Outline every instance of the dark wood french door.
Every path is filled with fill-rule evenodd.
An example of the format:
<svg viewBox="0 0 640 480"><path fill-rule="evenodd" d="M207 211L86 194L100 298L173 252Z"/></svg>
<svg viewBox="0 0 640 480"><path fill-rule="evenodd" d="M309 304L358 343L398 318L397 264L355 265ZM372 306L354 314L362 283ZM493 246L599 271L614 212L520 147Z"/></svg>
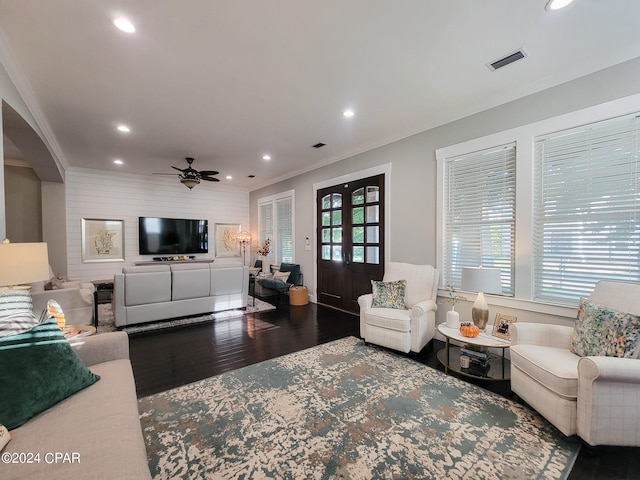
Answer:
<svg viewBox="0 0 640 480"><path fill-rule="evenodd" d="M384 272L384 174L318 190L317 195L317 216L318 302L352 312L359 312L357 300L360 295L371 292L371 280L381 280Z"/></svg>

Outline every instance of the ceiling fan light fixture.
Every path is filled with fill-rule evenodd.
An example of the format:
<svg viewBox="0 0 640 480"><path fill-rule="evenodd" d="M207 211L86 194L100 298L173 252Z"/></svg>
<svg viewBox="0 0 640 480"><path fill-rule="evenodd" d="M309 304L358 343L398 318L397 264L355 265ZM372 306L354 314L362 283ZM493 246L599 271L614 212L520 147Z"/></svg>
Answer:
<svg viewBox="0 0 640 480"><path fill-rule="evenodd" d="M184 158L188 164L187 168L181 168L171 165L171 168L180 172L179 174L171 173L153 173L157 175L174 175L178 176L180 182L188 188L191 189L200 183L202 180L210 182L217 182L221 181L213 176L220 174L218 171L210 170L196 170L191 166L195 158L189 157Z"/></svg>
<svg viewBox="0 0 640 480"><path fill-rule="evenodd" d="M552 11L559 10L568 6L571 2L572 4L573 0L549 0L546 4L545 9L548 11Z"/></svg>
<svg viewBox="0 0 640 480"><path fill-rule="evenodd" d="M194 177L190 177L180 176L180 182L184 185L191 190L194 187L200 183L199 179Z"/></svg>

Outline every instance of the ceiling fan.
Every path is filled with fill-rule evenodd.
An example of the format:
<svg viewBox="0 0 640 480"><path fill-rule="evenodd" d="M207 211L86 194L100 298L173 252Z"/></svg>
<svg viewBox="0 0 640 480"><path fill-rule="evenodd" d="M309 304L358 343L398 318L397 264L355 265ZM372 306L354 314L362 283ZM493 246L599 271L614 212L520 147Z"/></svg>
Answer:
<svg viewBox="0 0 640 480"><path fill-rule="evenodd" d="M192 166L194 158L190 157L185 158L188 164L188 167L183 169L173 166L170 167L181 172L178 176L181 183L190 189L199 184L201 180L217 182L221 180L217 178L212 177L220 172L209 170L196 171ZM157 173L156 175L175 175L173 174Z"/></svg>

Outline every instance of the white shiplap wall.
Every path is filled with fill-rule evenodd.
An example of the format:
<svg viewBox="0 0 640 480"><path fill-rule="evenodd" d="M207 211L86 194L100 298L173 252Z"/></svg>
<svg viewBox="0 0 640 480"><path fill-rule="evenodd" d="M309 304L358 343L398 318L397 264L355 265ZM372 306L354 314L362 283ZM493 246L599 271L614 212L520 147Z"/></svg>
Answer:
<svg viewBox="0 0 640 480"><path fill-rule="evenodd" d="M221 183L203 182L190 191L180 183L176 177L158 177L76 168L66 170L65 188L66 192L67 271L70 278L78 278L87 281L111 278L125 266L133 265L137 261L151 260L152 256L141 256L138 252L138 216L178 218L207 219L209 223L209 253L196 256L213 260L215 253L213 238L215 223L239 223L245 229L249 230L249 192L243 189L226 186ZM124 220L125 262L82 263L81 251L81 218ZM217 262L242 261L241 258L215 260Z"/></svg>

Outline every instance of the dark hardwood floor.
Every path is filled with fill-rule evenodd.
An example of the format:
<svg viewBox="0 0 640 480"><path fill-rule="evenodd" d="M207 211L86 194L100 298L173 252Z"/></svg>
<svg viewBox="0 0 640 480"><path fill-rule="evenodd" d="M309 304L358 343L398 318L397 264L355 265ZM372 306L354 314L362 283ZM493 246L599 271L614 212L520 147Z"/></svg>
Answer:
<svg viewBox="0 0 640 480"><path fill-rule="evenodd" d="M265 360L352 335L359 336L359 317L321 305L289 306L286 296L278 299L268 299L278 304L277 310L217 321L210 323L167 330L160 332L130 335L130 351L138 395L142 397ZM640 448L606 447L591 448L584 444L568 480L589 480L640 479ZM435 341L420 354L412 358L428 366L442 370L435 353L445 346L443 342ZM517 400L511 393L508 382L495 382L477 381L476 384L497 394Z"/></svg>

